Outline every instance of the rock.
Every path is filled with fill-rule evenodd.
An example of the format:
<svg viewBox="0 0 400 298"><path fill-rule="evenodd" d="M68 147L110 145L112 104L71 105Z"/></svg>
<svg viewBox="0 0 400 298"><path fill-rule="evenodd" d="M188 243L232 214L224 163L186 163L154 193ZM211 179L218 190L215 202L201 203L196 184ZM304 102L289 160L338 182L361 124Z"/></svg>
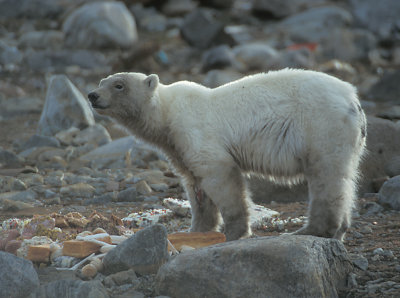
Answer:
<svg viewBox="0 0 400 298"><path fill-rule="evenodd" d="M0 203L4 200L14 201L18 201L31 204L38 206L43 205L38 201L37 200L38 196L34 191L29 189L30 190L23 191L19 191L5 192L0 194Z"/></svg>
<svg viewBox="0 0 400 298"><path fill-rule="evenodd" d="M369 264L367 259L361 255L357 255L352 261L355 266L364 271L366 271L368 268Z"/></svg>
<svg viewBox="0 0 400 298"><path fill-rule="evenodd" d="M2 41L0 41L0 64L4 66L7 70L12 70L16 68L16 66L20 64L23 58L23 54L19 51L17 47L8 44Z"/></svg>
<svg viewBox="0 0 400 298"><path fill-rule="evenodd" d="M378 117L391 120L400 120L400 106L398 105L394 106L389 107L391 108L386 108L382 111L380 111L377 115ZM400 99L400 94L399 97Z"/></svg>
<svg viewBox="0 0 400 298"><path fill-rule="evenodd" d="M0 115L5 117L6 119L20 115L24 115L30 113L41 113L43 105L42 99L34 97L27 97L23 96L25 97L20 97L12 98L9 100L4 101L0 101Z"/></svg>
<svg viewBox="0 0 400 298"><path fill-rule="evenodd" d="M81 129L94 125L94 121L93 114L86 99L70 81L65 75L56 75L51 77L49 86L47 91L45 104L38 125L37 133L41 135L52 136L61 130L65 130L71 127L77 127Z"/></svg>
<svg viewBox="0 0 400 298"><path fill-rule="evenodd" d="M351 262L343 245L337 240L320 238L309 236L282 236L280 237L263 237L229 242L180 254L161 267L156 278L156 289L158 294L176 297L265 297L265 293L272 297L320 297L327 296L334 297L338 296L338 291L345 286L347 275L352 269Z"/></svg>
<svg viewBox="0 0 400 298"><path fill-rule="evenodd" d="M80 160L85 161L89 161L93 169L116 168L124 168L129 165L132 160L142 159L145 152L148 152L146 148L138 143L132 136L122 138L118 139L100 147L80 157Z"/></svg>
<svg viewBox="0 0 400 298"><path fill-rule="evenodd" d="M203 81L204 85L210 88L215 88L225 84L241 78L242 76L241 74L235 71L231 70L212 70L207 73L207 74Z"/></svg>
<svg viewBox="0 0 400 298"><path fill-rule="evenodd" d="M80 198L90 198L94 195L95 189L94 187L88 184L84 183L79 183L75 184L66 186L60 188L60 194L64 196Z"/></svg>
<svg viewBox="0 0 400 298"><path fill-rule="evenodd" d="M38 288L40 284L38 276L31 262L15 256L13 254L2 252L0 250L0 267L3 273L4 274L0 274L0 296L3 297L23 298L27 297Z"/></svg>
<svg viewBox="0 0 400 298"><path fill-rule="evenodd" d="M136 20L139 27L147 31L152 32L164 32L167 27L167 18L163 14L159 13L155 7L145 7L141 4L133 4L130 8L134 15Z"/></svg>
<svg viewBox="0 0 400 298"><path fill-rule="evenodd" d="M23 160L22 158L18 156L14 153L12 151L6 150L1 147L0 148L0 168L17 168L22 166Z"/></svg>
<svg viewBox="0 0 400 298"><path fill-rule="evenodd" d="M188 200L182 200L171 198L167 198L163 200L163 205L170 209L177 215L182 217L186 217L190 216L191 212L191 208L190 204Z"/></svg>
<svg viewBox="0 0 400 298"><path fill-rule="evenodd" d="M52 30L46 31L34 31L23 33L18 42L20 47L25 48L32 48L43 49L47 48L58 49L62 48L64 40L64 33L60 31Z"/></svg>
<svg viewBox="0 0 400 298"><path fill-rule="evenodd" d="M129 270L123 271L118 272L114 274L111 274L104 279L104 283L107 287L111 287L116 285L119 286L126 284L134 284L136 280L137 282L137 277L134 270L130 269Z"/></svg>
<svg viewBox="0 0 400 298"><path fill-rule="evenodd" d="M67 17L63 24L62 29L66 36L66 45L73 48L128 48L132 47L138 38L135 21L133 17L123 2L96 2L85 4L74 11Z"/></svg>
<svg viewBox="0 0 400 298"><path fill-rule="evenodd" d="M252 12L257 16L268 19L278 19L286 17L292 15L305 9L314 6L323 4L328 1L322 0L294 0L270 0L266 1L262 0L254 0L252 4Z"/></svg>
<svg viewBox="0 0 400 298"><path fill-rule="evenodd" d="M22 241L20 240L12 240L8 241L4 249L4 251L12 254L17 255L17 250L21 247Z"/></svg>
<svg viewBox="0 0 400 298"><path fill-rule="evenodd" d="M165 15L172 17L179 16L183 16L197 9L197 3L191 0L169 0L162 6L162 10Z"/></svg>
<svg viewBox="0 0 400 298"><path fill-rule="evenodd" d="M166 192L169 188L169 186L167 184L163 183L159 183L155 184L151 184L150 186L154 191L159 192Z"/></svg>
<svg viewBox="0 0 400 298"><path fill-rule="evenodd" d="M84 145L85 144L90 143L94 144L98 146L101 146L111 142L111 138L110 135L106 129L100 124L95 124L95 125L87 127L78 133L73 140L73 144L76 146Z"/></svg>
<svg viewBox="0 0 400 298"><path fill-rule="evenodd" d="M71 145L73 140L75 137L80 131L78 128L74 127L70 127L70 128L60 131L54 135L63 145Z"/></svg>
<svg viewBox="0 0 400 298"><path fill-rule="evenodd" d="M379 191L379 203L382 204L389 205L392 209L396 210L400 210L400 175L392 178L385 182L382 187Z"/></svg>
<svg viewBox="0 0 400 298"><path fill-rule="evenodd" d="M288 67L289 68L301 68L308 69L313 67L315 63L314 55L309 49L305 47L306 48L294 49L288 49L281 52L280 56L272 67L280 69Z"/></svg>
<svg viewBox="0 0 400 298"><path fill-rule="evenodd" d="M352 23L353 19L351 14L346 10L337 6L329 6L325 6L312 8L286 18L278 24L278 31L283 32L292 40L296 42L318 42L330 35L332 31L340 28L344 28Z"/></svg>
<svg viewBox="0 0 400 298"><path fill-rule="evenodd" d="M384 5L380 5L376 2L372 0L352 0L350 1L356 20L371 31L378 35L382 39L390 39L394 40L395 37L400 38L394 34L396 26L398 29L398 13L400 10L400 3L396 0L385 0Z"/></svg>
<svg viewBox="0 0 400 298"><path fill-rule="evenodd" d="M398 83L400 79L400 70L385 73L379 81L371 87L368 93L368 99L379 101L398 102L400 98L400 86Z"/></svg>
<svg viewBox="0 0 400 298"><path fill-rule="evenodd" d="M131 187L119 192L117 196L117 201L120 202L131 202L140 201L144 200L142 198L138 198L138 193L136 189L136 187Z"/></svg>
<svg viewBox="0 0 400 298"><path fill-rule="evenodd" d="M232 63L233 57L232 53L230 49L227 45L222 45L215 47L205 52L203 56L203 70L206 71L217 68L223 68L231 65Z"/></svg>
<svg viewBox="0 0 400 298"><path fill-rule="evenodd" d="M14 201L6 199L2 199L0 202L0 206L1 206L3 211L16 212L25 209L31 208L35 207L31 204L19 201Z"/></svg>
<svg viewBox="0 0 400 298"><path fill-rule="evenodd" d="M186 16L182 25L180 29L183 38L191 45L197 48L205 49L212 45L219 37L223 32L223 25L214 18L209 11L202 9L196 9L191 13Z"/></svg>
<svg viewBox="0 0 400 298"><path fill-rule="evenodd" d="M106 298L110 297L107 292L105 288L99 280L91 281L86 281L67 279L60 279L62 280L53 281L41 286L36 293L36 297L40 298L57 297L87 297Z"/></svg>
<svg viewBox="0 0 400 298"><path fill-rule="evenodd" d="M279 53L275 49L268 45L263 43L246 43L248 44L239 45L233 48L233 53L236 60L238 64L239 70L245 71L254 70L267 70L274 66L278 61L279 57Z"/></svg>
<svg viewBox="0 0 400 298"><path fill-rule="evenodd" d="M22 1L8 0L4 0L0 2L0 16L10 18L35 18L39 19L46 18L54 18L60 15L65 10L66 6L64 1L56 0L38 0Z"/></svg>
<svg viewBox="0 0 400 298"><path fill-rule="evenodd" d="M146 195L152 192L152 190L145 180L142 180L135 184L135 188L137 192L138 193L142 195Z"/></svg>
<svg viewBox="0 0 400 298"><path fill-rule="evenodd" d="M88 69L95 71L109 72L112 69L108 66L112 61L112 57L108 56L107 57L103 54L104 53L81 49L68 49L53 51L54 50L44 49L46 50L27 51L23 62L27 64L32 71L45 73L52 72L66 72L69 67L75 68L79 72L81 68L84 69Z"/></svg>
<svg viewBox="0 0 400 298"><path fill-rule="evenodd" d="M235 1L233 0L200 0L201 5L204 5L213 7L222 9L225 8L230 8L233 6Z"/></svg>
<svg viewBox="0 0 400 298"><path fill-rule="evenodd" d="M167 232L164 226L157 224L139 231L112 250L104 257L103 262L105 271L109 273L115 273L125 270L132 269L139 274L153 274L157 272L160 266L168 260L167 241Z"/></svg>
<svg viewBox="0 0 400 298"><path fill-rule="evenodd" d="M60 147L60 143L55 137L42 135L34 134L36 135L31 136L26 142L21 145L20 150L20 151L24 151L32 148L39 147Z"/></svg>

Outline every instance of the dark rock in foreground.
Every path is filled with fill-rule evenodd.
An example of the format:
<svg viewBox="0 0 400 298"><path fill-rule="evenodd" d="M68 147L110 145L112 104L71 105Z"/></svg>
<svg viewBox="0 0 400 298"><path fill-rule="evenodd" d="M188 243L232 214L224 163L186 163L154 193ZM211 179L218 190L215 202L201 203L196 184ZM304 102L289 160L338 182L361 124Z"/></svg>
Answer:
<svg viewBox="0 0 400 298"><path fill-rule="evenodd" d="M0 251L0 272L1 270L0 279L0 297L4 297L23 298L27 297L39 287L39 279L37 274L31 262L27 260L17 257L12 254Z"/></svg>
<svg viewBox="0 0 400 298"><path fill-rule="evenodd" d="M319 238L311 236L289 236L265 237L229 242L206 248L182 253L161 267L157 276L156 289L159 294L178 298L183 297L285 297L337 297L339 290L345 286L348 273L352 270L352 265L345 248L339 241L332 239Z"/></svg>
<svg viewBox="0 0 400 298"><path fill-rule="evenodd" d="M114 273L130 269L133 269L136 273L143 274L147 274L156 273L161 265L167 261L169 256L167 249L167 232L164 226L157 224L158 225L151 226L138 232L112 250L104 257L103 262L106 273Z"/></svg>

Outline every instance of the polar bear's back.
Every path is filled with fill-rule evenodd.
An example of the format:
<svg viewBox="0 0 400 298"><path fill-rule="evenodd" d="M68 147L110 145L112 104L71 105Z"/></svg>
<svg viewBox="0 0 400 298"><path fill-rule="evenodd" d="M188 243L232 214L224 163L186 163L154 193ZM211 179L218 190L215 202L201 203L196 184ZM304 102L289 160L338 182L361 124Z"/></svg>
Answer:
<svg viewBox="0 0 400 298"><path fill-rule="evenodd" d="M179 146L196 156L201 152L209 156L223 156L224 152L228 153L243 170L259 172L276 177L296 176L302 171L301 158L312 151L325 151L326 155L333 148L354 142L359 138L362 119L355 88L351 85L331 76L319 72L286 69L279 71L249 76L214 89L209 89L193 83L177 83L174 93L174 112L170 113Z"/></svg>

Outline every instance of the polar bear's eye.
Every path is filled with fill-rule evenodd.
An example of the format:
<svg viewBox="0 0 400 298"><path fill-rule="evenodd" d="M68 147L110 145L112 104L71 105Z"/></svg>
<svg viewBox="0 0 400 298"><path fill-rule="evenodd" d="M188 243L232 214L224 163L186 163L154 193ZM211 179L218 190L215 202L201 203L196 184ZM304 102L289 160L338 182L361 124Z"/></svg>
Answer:
<svg viewBox="0 0 400 298"><path fill-rule="evenodd" d="M121 90L123 89L123 85L119 84L116 84L115 87L116 89Z"/></svg>

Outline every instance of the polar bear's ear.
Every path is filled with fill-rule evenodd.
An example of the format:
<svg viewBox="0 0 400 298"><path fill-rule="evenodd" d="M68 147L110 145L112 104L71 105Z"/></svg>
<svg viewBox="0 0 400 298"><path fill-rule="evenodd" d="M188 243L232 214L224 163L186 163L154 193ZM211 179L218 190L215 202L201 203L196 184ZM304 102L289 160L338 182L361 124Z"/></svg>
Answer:
<svg viewBox="0 0 400 298"><path fill-rule="evenodd" d="M154 74L152 74L148 76L144 81L145 86L149 88L151 91L155 90L158 85L159 81L159 79L158 75Z"/></svg>

